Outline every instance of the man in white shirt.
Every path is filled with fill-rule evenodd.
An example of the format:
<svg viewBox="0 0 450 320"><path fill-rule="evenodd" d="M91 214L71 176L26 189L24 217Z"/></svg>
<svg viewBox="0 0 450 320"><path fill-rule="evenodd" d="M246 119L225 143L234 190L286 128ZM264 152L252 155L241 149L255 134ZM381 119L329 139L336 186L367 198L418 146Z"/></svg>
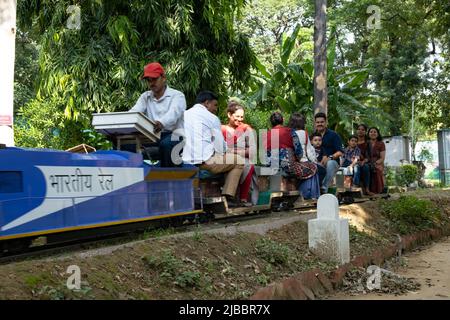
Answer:
<svg viewBox="0 0 450 320"><path fill-rule="evenodd" d="M227 172L224 186L222 190L222 194L230 198L234 198L244 166L245 159L233 153L228 153L226 145L221 130L221 124L219 118L216 116L218 99L214 93L207 91L202 91L197 97L195 105L184 113L185 145L183 151L183 162L195 165L202 169L207 170L214 174L223 173Z"/></svg>
<svg viewBox="0 0 450 320"><path fill-rule="evenodd" d="M183 114L186 109L186 101L183 93L169 87L166 83L167 79L163 67L156 61L145 66L142 78L147 80L149 91L144 92L139 98L134 106L130 111L137 111L145 113L155 124L155 132L161 132L161 137L159 144L161 159L161 167L170 167L175 166L171 158L171 152L175 145L179 143L180 136L171 133L178 129L183 129Z"/></svg>

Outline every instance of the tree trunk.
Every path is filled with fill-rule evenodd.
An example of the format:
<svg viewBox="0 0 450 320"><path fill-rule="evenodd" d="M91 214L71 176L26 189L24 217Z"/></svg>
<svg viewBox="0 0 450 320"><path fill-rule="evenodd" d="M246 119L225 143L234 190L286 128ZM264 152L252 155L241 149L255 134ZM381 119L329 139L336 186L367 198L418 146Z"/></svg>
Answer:
<svg viewBox="0 0 450 320"><path fill-rule="evenodd" d="M14 72L15 50L16 18L16 0L4 0L0 2L0 41L1 45L0 50L0 131L0 144L5 144L8 146L14 146L13 121L13 106Z"/></svg>
<svg viewBox="0 0 450 320"><path fill-rule="evenodd" d="M327 56L326 33L326 14L327 0L315 0L315 16L314 39L314 114L321 112L327 114Z"/></svg>

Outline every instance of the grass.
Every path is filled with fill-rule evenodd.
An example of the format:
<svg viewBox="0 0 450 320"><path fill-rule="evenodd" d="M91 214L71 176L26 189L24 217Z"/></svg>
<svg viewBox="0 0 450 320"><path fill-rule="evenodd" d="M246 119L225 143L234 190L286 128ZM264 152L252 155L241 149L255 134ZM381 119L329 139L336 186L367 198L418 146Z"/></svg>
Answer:
<svg viewBox="0 0 450 320"><path fill-rule="evenodd" d="M170 227L166 228L160 228L156 229L150 228L148 230L144 231L142 235L141 234L141 239L144 240L151 238L156 238L171 235L175 234L178 231L173 227Z"/></svg>
<svg viewBox="0 0 450 320"><path fill-rule="evenodd" d="M291 254L291 251L289 247L285 245L266 238L262 238L257 241L256 246L256 252L257 256L272 264L277 265L287 265L289 261L289 258Z"/></svg>
<svg viewBox="0 0 450 320"><path fill-rule="evenodd" d="M161 255L152 256L154 255L147 256L143 258L145 263L148 267L157 271L163 283L171 282L178 286L183 288L190 287L200 287L204 279L203 275L191 265L186 264L184 261L175 256L174 252L170 250L164 250Z"/></svg>
<svg viewBox="0 0 450 320"><path fill-rule="evenodd" d="M391 221L399 233L404 234L413 232L417 230L421 230L434 227L444 222L445 218L433 202L427 199L418 199L417 197L408 195L409 196L402 196L398 199L382 203L381 208L383 214Z"/></svg>

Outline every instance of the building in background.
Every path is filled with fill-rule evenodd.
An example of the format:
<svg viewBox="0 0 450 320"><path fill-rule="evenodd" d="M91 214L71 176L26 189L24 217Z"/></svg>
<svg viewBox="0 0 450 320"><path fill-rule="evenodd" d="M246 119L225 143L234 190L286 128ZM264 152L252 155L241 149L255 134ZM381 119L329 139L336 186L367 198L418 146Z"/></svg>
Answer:
<svg viewBox="0 0 450 320"><path fill-rule="evenodd" d="M406 163L411 163L411 141L410 137L406 136L393 136L391 137L384 137L383 142L385 143L386 149L385 165L391 167L398 167Z"/></svg>

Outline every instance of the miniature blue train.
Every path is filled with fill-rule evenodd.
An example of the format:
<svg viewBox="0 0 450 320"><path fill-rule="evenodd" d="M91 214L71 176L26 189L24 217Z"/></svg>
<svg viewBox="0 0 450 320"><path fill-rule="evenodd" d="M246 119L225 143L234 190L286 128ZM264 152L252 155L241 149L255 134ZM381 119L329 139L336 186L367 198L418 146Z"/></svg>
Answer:
<svg viewBox="0 0 450 320"><path fill-rule="evenodd" d="M86 154L73 153L55 150L14 148L0 148L0 241L18 238L31 237L56 233L130 223L175 216L194 214L202 210L195 210L194 195L194 186L199 172L196 167L173 168L167 169L151 166L144 162L141 154L119 151L102 151Z"/></svg>
<svg viewBox="0 0 450 320"><path fill-rule="evenodd" d="M200 220L228 216L244 215L250 212L261 212L299 208L309 204L304 201L299 201L298 181L292 177L285 177L281 171L264 173L257 166L259 195L258 204L251 207L232 208L221 194L222 175L204 175L197 167L188 165L178 168L163 168L147 164L141 154L115 150L101 151L85 154L46 149L4 148L0 147L0 256L5 252L19 251L31 245L31 240L43 236L47 243L56 243L95 237L104 234L128 232L145 226L143 224L167 222L175 219L176 223L192 219L201 212ZM338 193L338 198L353 197L356 191L343 188Z"/></svg>

